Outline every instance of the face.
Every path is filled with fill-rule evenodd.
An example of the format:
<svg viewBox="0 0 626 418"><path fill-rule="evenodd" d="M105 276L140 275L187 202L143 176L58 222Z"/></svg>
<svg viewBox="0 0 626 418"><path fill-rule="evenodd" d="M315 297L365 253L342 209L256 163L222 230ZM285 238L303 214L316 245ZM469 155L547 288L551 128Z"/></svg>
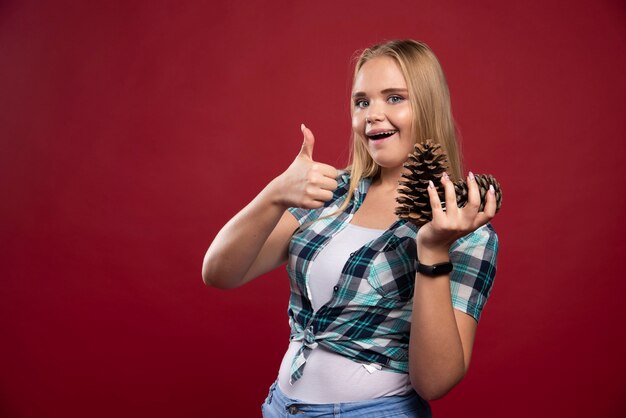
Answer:
<svg viewBox="0 0 626 418"><path fill-rule="evenodd" d="M382 56L367 61L358 72L355 79L352 95L353 104L352 121L352 127L356 137L364 143L370 155L377 164L384 168L395 169L401 168L407 158L408 154L412 152L415 141L412 126L413 114L408 97L408 91L405 79L397 63L391 58Z"/></svg>

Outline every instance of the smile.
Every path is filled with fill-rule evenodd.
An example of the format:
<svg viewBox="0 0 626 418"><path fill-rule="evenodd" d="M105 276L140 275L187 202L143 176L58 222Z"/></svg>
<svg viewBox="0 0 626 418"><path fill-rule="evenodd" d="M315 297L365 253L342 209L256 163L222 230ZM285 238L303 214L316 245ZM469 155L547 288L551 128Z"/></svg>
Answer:
<svg viewBox="0 0 626 418"><path fill-rule="evenodd" d="M398 132L397 130L390 130L386 131L378 132L375 133L366 135L369 139L375 141L384 139L389 137Z"/></svg>

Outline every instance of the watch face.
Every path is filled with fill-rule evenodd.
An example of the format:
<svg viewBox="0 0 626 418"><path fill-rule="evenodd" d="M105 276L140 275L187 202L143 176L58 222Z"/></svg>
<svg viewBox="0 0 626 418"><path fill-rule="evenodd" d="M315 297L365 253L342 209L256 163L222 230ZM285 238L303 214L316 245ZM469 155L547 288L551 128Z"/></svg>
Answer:
<svg viewBox="0 0 626 418"><path fill-rule="evenodd" d="M452 264L450 263L445 263L443 264L437 264L433 266L433 274L438 275L446 274L452 271Z"/></svg>

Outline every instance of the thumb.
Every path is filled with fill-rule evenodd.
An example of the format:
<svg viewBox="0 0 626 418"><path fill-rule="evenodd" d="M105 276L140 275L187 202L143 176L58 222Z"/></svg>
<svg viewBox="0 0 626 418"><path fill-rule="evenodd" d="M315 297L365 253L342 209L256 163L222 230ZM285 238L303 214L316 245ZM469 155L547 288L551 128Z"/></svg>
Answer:
<svg viewBox="0 0 626 418"><path fill-rule="evenodd" d="M313 157L314 139L313 133L309 129L303 124L301 124L301 130L304 137L302 146L300 154L309 157L312 161Z"/></svg>

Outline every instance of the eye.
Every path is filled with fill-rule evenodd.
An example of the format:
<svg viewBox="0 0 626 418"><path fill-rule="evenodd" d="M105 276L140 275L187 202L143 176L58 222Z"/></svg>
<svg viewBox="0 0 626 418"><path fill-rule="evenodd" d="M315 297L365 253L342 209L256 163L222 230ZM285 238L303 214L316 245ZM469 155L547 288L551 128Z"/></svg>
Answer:
<svg viewBox="0 0 626 418"><path fill-rule="evenodd" d="M405 98L401 96L397 95L393 95L388 98L388 102L392 104L400 103L401 102L405 100Z"/></svg>
<svg viewBox="0 0 626 418"><path fill-rule="evenodd" d="M369 104L369 102L367 100L363 99L357 99L355 102L355 107L360 108L364 108L368 106Z"/></svg>

